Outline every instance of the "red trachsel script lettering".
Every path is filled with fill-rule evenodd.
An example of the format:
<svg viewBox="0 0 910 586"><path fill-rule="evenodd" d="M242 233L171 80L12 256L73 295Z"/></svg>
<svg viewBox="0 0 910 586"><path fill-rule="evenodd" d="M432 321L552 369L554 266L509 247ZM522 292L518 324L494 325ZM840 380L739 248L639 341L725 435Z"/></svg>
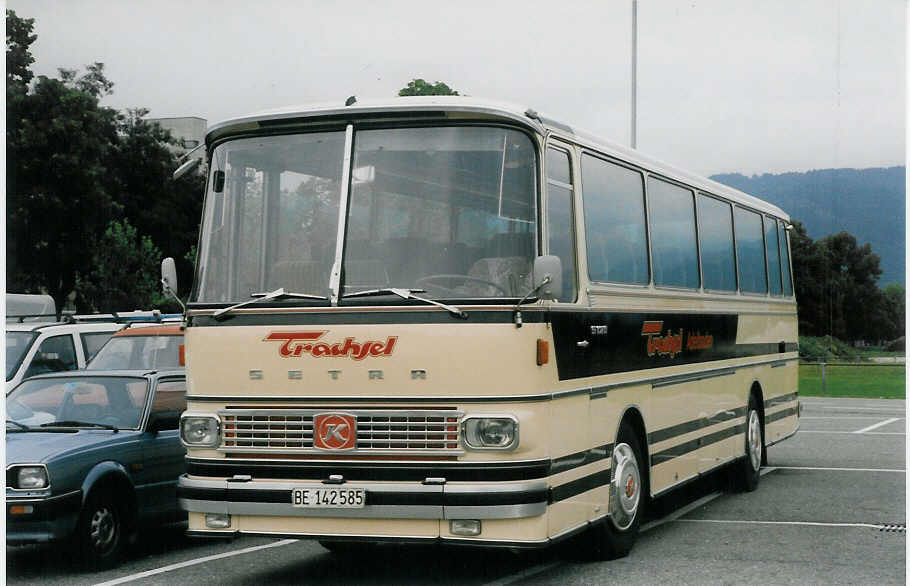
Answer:
<svg viewBox="0 0 910 586"><path fill-rule="evenodd" d="M378 357L391 355L397 340L397 336L390 336L384 341L369 340L362 342L356 342L355 338L347 337L343 342L329 343L316 341L322 338L326 331L308 332L271 332L264 341L284 341L278 350L280 356L289 358L300 357L306 354L316 357L347 357L357 360L362 360L368 357Z"/></svg>
<svg viewBox="0 0 910 586"><path fill-rule="evenodd" d="M648 356L658 355L673 358L683 350L683 329L680 329L676 335L669 331L665 336L648 335L647 344L647 352Z"/></svg>

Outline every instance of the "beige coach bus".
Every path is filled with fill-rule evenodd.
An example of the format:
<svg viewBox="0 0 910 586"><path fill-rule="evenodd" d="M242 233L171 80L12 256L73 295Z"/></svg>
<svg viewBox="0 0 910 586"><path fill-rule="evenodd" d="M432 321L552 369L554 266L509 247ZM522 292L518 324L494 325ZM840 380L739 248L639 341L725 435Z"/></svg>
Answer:
<svg viewBox="0 0 910 586"><path fill-rule="evenodd" d="M194 286L187 307L186 350L188 394L180 432L187 449L187 472L179 481L179 498L189 514L189 534L212 537L245 534L317 539L330 550L353 549L352 542L436 542L482 546L541 547L573 536L593 557L616 557L630 551L648 501L724 465L745 490L754 490L768 446L794 434L798 427L797 320L787 235L788 215L773 205L581 132L526 109L464 97L433 97L292 109L247 116L212 126L206 136L209 172Z"/></svg>

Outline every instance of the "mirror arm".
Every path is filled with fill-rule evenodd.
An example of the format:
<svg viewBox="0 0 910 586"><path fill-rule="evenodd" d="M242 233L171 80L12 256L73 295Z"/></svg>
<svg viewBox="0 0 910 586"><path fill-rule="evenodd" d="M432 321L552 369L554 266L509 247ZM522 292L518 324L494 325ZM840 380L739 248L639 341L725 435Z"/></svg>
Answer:
<svg viewBox="0 0 910 586"><path fill-rule="evenodd" d="M543 287L551 282L553 280L549 274L542 279L541 283L528 292L516 305L515 309L514 322L517 328L521 328L523 324L521 313L521 306L531 295L535 294Z"/></svg>

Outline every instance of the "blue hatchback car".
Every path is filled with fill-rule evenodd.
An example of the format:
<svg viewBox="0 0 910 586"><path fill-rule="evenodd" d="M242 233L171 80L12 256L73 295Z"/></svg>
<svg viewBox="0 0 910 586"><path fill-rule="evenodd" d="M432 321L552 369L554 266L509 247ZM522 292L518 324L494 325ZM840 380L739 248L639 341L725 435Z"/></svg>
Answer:
<svg viewBox="0 0 910 586"><path fill-rule="evenodd" d="M177 478L184 472L185 451L178 434L179 416L185 409L186 383L183 369L166 371L79 371L37 376L22 382L6 396L6 472L7 544L70 540L81 560L91 566L109 565L117 560L131 532L144 524L170 522L186 517L178 508L176 493Z"/></svg>

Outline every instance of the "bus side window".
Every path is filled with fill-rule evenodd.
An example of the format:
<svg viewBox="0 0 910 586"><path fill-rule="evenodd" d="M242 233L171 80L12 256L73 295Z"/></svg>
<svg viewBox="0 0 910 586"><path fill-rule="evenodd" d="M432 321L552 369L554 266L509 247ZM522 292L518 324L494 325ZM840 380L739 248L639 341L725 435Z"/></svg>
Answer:
<svg viewBox="0 0 910 586"><path fill-rule="evenodd" d="M645 223L644 190L642 173L584 154L582 158L582 195L584 210L589 275L592 280L646 285L650 281Z"/></svg>
<svg viewBox="0 0 910 586"><path fill-rule="evenodd" d="M781 268L776 221L772 218L763 216L764 226L765 246L768 265L768 271L770 290L771 295L779 297L782 293Z"/></svg>
<svg viewBox="0 0 910 586"><path fill-rule="evenodd" d="M736 261L733 240L733 229L732 210L729 203L698 193L698 230L701 249L704 286L706 290L721 291L736 291Z"/></svg>
<svg viewBox="0 0 910 586"><path fill-rule="evenodd" d="M567 152L550 148L547 151L547 217L549 254L560 257L562 265L562 277L563 289L558 301L569 302L576 300L576 280L573 193L570 162Z"/></svg>
<svg viewBox="0 0 910 586"><path fill-rule="evenodd" d="M648 177L649 219L652 237L651 246L655 285L698 288L700 284L698 265L693 193L689 190L653 177Z"/></svg>
<svg viewBox="0 0 910 586"><path fill-rule="evenodd" d="M767 280L761 216L757 213L737 206L734 213L735 217L735 235L739 270L740 280L740 291L748 293L767 294Z"/></svg>
<svg viewBox="0 0 910 586"><path fill-rule="evenodd" d="M779 221L779 230L778 230L780 254L782 266L783 288L783 294L786 296L792 296L793 292L788 244L788 231L782 221Z"/></svg>

